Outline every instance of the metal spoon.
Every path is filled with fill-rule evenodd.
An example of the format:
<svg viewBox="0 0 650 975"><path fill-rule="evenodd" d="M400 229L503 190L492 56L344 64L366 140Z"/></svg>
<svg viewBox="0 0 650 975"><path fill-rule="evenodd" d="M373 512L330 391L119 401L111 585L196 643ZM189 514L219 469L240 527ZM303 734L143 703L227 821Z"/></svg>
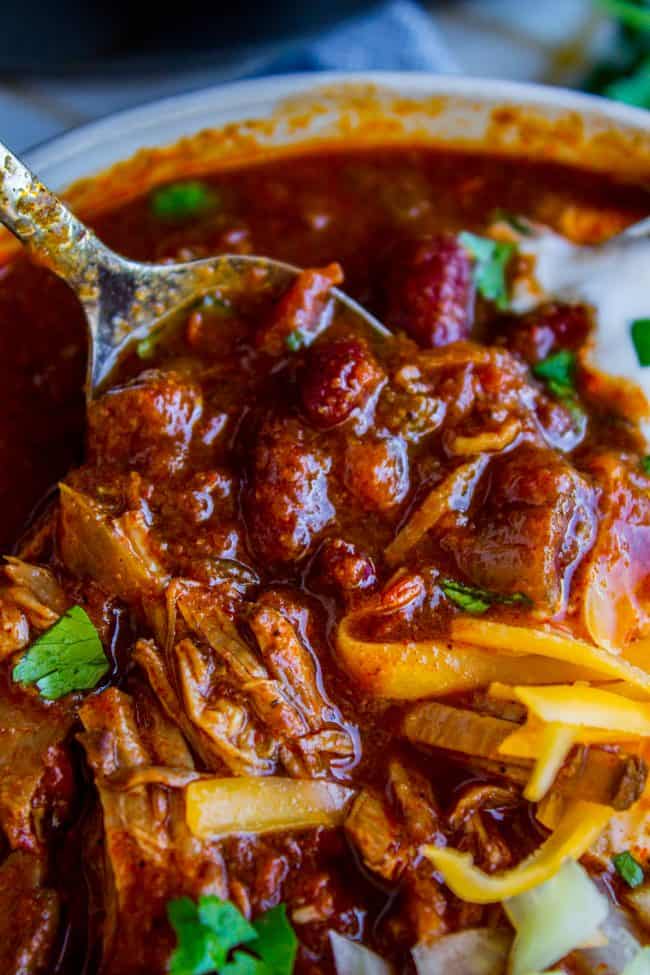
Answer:
<svg viewBox="0 0 650 975"><path fill-rule="evenodd" d="M31 173L21 160L0 142L0 220L25 246L36 261L50 268L75 291L85 311L90 341L86 390L89 400L100 389L128 345L135 340L143 340L158 329L162 320L200 295L216 290L235 299L256 287L275 294L285 288L300 273L297 267L263 257L226 255L180 264L157 265L131 261L113 252ZM384 326L352 299L337 289L332 290L333 314L340 305L382 337L390 334Z"/></svg>

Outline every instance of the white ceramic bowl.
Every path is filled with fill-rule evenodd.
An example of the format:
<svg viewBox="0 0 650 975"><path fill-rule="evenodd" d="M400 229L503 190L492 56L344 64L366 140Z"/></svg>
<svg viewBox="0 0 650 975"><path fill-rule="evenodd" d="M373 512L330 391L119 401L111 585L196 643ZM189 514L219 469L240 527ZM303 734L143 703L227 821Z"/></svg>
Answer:
<svg viewBox="0 0 650 975"><path fill-rule="evenodd" d="M568 90L482 79L415 73L376 73L362 74L302 74L246 81L168 98L94 122L48 142L29 154L30 165L57 191L84 177L93 175L147 147L166 146L207 129L223 130L209 154L210 166L222 161L230 166L305 142L350 143L362 144L413 141L458 144L557 159L647 179L650 175L650 113ZM145 155L136 170L138 188L170 175L160 164L160 155ZM200 167L198 156L190 145L194 172ZM203 151L207 143L205 136L199 138Z"/></svg>

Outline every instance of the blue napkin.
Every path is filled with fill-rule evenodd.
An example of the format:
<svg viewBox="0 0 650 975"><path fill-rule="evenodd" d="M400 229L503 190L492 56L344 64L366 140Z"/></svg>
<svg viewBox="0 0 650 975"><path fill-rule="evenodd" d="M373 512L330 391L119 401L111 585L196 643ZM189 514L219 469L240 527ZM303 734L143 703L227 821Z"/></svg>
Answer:
<svg viewBox="0 0 650 975"><path fill-rule="evenodd" d="M433 14L411 0L389 0L364 14L348 20L328 30L318 37L309 39L284 51L280 55L269 53L267 63L258 66L254 74L272 74L296 71L323 70L359 71L364 70L430 70L440 72L456 72L458 66L442 40L434 22Z"/></svg>
<svg viewBox="0 0 650 975"><path fill-rule="evenodd" d="M360 14L309 37L223 52L186 70L160 73L120 72L112 75L31 80L12 85L0 83L0 136L18 152L70 128L123 109L164 97L238 79L302 71L335 70L352 71L375 70L425 70L452 72L458 69L436 28L434 15L413 0L384 0Z"/></svg>

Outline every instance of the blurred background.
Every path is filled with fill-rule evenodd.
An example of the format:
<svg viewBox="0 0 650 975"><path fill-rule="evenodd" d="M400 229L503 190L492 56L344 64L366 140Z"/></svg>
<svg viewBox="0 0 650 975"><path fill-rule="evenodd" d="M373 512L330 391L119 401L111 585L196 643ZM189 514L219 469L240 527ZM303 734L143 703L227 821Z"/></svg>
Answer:
<svg viewBox="0 0 650 975"><path fill-rule="evenodd" d="M3 27L0 36L0 133L15 150L22 151L65 130L120 109L168 95L226 81L290 71L397 69L461 73L573 86L650 108L650 0L414 0L316 0L298 5L294 0L247 0L238 4L189 2L185 8L135 0L31 0L27 9L16 3L3 9Z"/></svg>

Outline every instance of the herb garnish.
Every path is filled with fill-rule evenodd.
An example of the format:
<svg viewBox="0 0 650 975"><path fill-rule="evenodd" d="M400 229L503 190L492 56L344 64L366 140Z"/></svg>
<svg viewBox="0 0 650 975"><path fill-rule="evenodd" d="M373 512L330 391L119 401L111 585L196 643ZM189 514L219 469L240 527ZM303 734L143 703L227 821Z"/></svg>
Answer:
<svg viewBox="0 0 650 975"><path fill-rule="evenodd" d="M586 89L638 107L650 108L650 8L647 3L630 0L597 0L598 4L617 21L616 43L612 54L596 63L585 83Z"/></svg>
<svg viewBox="0 0 650 975"><path fill-rule="evenodd" d="M630 888L634 888L642 884L644 880L644 872L642 867L629 851L624 851L612 857L612 862L617 872Z"/></svg>
<svg viewBox="0 0 650 975"><path fill-rule="evenodd" d="M109 664L97 631L84 609L78 605L70 609L49 629L34 642L14 668L12 676L15 681L26 684L35 684L42 696L47 699L56 699L76 690L85 690L93 688L109 669Z"/></svg>
<svg viewBox="0 0 650 975"><path fill-rule="evenodd" d="M478 291L486 300L493 301L500 310L506 310L509 306L509 299L506 278L506 268L516 249L513 244L482 237L468 232L462 232L457 236L460 242L474 259L474 282Z"/></svg>
<svg viewBox="0 0 650 975"><path fill-rule="evenodd" d="M586 423L586 416L577 397L575 386L575 377L576 361L574 353L566 349L562 349L532 366L532 372L538 378L543 380L549 392L558 399L570 414L577 429Z"/></svg>
<svg viewBox="0 0 650 975"><path fill-rule="evenodd" d="M285 341L286 348L291 352L295 352L302 348L305 343L303 333L297 329L291 332L286 336Z"/></svg>
<svg viewBox="0 0 650 975"><path fill-rule="evenodd" d="M631 335L640 366L650 366L650 318L643 318L632 321L631 328Z"/></svg>
<svg viewBox="0 0 650 975"><path fill-rule="evenodd" d="M575 356L571 351L563 349L532 366L532 371L535 376L544 380L549 391L560 398L573 395L575 391Z"/></svg>
<svg viewBox="0 0 650 975"><path fill-rule="evenodd" d="M285 905L279 905L266 912L250 924L235 905L215 896L207 895L199 897L197 904L186 896L170 901L167 906L168 917L177 937L177 946L170 959L169 968L171 975L207 975L212 972L221 975L292 975L297 947L297 939L287 919Z"/></svg>
<svg viewBox="0 0 650 975"><path fill-rule="evenodd" d="M155 216L163 220L184 220L203 215L210 211L217 209L220 203L220 199L216 190L205 183L197 180L188 180L167 185L154 191L150 198L151 209Z"/></svg>
<svg viewBox="0 0 650 975"><path fill-rule="evenodd" d="M647 455L641 458L640 465L642 469L646 474L650 475L650 455Z"/></svg>
<svg viewBox="0 0 650 975"><path fill-rule="evenodd" d="M506 605L518 605L528 607L533 605L532 601L526 594L519 592L512 594L502 594L477 587L473 587L449 578L444 578L440 584L445 596L460 609L473 615L481 615L489 609L493 604Z"/></svg>

